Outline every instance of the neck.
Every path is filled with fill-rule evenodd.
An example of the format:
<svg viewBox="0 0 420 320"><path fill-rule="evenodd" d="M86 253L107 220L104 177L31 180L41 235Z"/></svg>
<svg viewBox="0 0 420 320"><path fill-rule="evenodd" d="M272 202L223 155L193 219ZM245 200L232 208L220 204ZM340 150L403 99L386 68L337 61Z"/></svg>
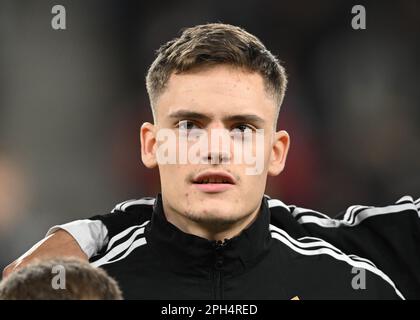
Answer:
<svg viewBox="0 0 420 320"><path fill-rule="evenodd" d="M183 232L214 241L221 241L232 238L238 235L245 229L254 222L260 210L259 207L253 212L238 220L230 223L209 223L199 222L192 220L187 216L176 211L163 199L163 210L167 221L174 225Z"/></svg>

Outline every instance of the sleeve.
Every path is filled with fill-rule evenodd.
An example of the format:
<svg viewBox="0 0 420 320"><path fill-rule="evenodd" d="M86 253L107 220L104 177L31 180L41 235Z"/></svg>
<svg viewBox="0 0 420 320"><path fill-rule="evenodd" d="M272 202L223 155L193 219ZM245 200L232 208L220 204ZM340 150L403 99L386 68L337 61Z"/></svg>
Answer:
<svg viewBox="0 0 420 320"><path fill-rule="evenodd" d="M105 225L99 220L83 219L60 225L54 226L47 231L46 237L58 230L61 229L66 231L73 236L86 255L90 258L95 255L107 244L108 240L108 231Z"/></svg>
<svg viewBox="0 0 420 320"><path fill-rule="evenodd" d="M73 236L89 259L99 254L103 251L110 240L116 235L133 226L139 225L149 218L152 211L152 205L148 204L142 210L138 210L137 206L121 206L125 203L132 204L140 203L140 207L145 201L152 203L155 199L143 199L136 201L127 201L117 205L110 213L106 214L93 216L88 219L78 220L64 224L55 226L49 229L46 236L51 234L59 229L63 229Z"/></svg>
<svg viewBox="0 0 420 320"><path fill-rule="evenodd" d="M391 278L407 299L420 299L420 199L415 200L410 196L404 196L393 204L381 207L363 206L354 205L350 207L332 221L331 228L320 225L312 224L313 230L335 245L341 248L349 254L353 254L371 261L381 270Z"/></svg>

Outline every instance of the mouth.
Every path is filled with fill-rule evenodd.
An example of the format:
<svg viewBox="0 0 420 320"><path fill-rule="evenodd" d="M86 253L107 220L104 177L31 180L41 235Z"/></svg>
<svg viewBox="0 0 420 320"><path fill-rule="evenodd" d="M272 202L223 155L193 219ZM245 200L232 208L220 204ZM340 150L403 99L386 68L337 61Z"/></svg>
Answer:
<svg viewBox="0 0 420 320"><path fill-rule="evenodd" d="M225 172L219 171L207 171L198 175L194 178L192 182L195 187L199 190L206 193L217 193L226 191L232 188L236 183L235 178L230 174Z"/></svg>

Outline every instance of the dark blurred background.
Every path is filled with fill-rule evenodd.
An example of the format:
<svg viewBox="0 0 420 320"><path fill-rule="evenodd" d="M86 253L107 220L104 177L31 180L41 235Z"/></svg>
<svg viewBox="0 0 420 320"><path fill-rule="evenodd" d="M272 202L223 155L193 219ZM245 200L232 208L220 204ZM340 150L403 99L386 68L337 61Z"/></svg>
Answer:
<svg viewBox="0 0 420 320"><path fill-rule="evenodd" d="M138 137L141 123L152 119L144 84L145 74L154 57L154 51L163 43L177 36L180 28L208 22L221 22L239 25L260 38L271 51L283 61L289 75L290 85L280 114L279 127L289 131L292 143L285 171L277 178L270 178L267 193L288 203L318 210L333 216L353 204L388 205L404 195L420 196L420 135L419 44L420 18L418 1L305 1L301 0L275 1L228 0L220 1L26 1L0 0L0 264L1 268L42 237L51 225L108 212L119 201L155 194L159 189L158 172L145 169L141 163ZM64 5L67 13L67 30L56 31L51 28L51 8L56 4ZM364 5L367 13L367 30L351 29L351 8L358 4Z"/></svg>

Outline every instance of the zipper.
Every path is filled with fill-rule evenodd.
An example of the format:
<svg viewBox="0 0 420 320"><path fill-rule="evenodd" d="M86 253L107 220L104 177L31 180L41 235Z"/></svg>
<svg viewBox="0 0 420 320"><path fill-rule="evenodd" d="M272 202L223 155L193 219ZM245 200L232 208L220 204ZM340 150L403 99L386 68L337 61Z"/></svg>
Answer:
<svg viewBox="0 0 420 320"><path fill-rule="evenodd" d="M224 262L223 256L222 253L223 248L229 243L229 239L224 239L224 241L219 240L214 242L213 245L215 249L215 259L213 275L214 293L214 298L217 300L222 300L223 298L223 274L222 269Z"/></svg>
<svg viewBox="0 0 420 320"><path fill-rule="evenodd" d="M214 299L217 300L222 300L223 298L222 276L222 272L217 270L213 272L214 291Z"/></svg>

